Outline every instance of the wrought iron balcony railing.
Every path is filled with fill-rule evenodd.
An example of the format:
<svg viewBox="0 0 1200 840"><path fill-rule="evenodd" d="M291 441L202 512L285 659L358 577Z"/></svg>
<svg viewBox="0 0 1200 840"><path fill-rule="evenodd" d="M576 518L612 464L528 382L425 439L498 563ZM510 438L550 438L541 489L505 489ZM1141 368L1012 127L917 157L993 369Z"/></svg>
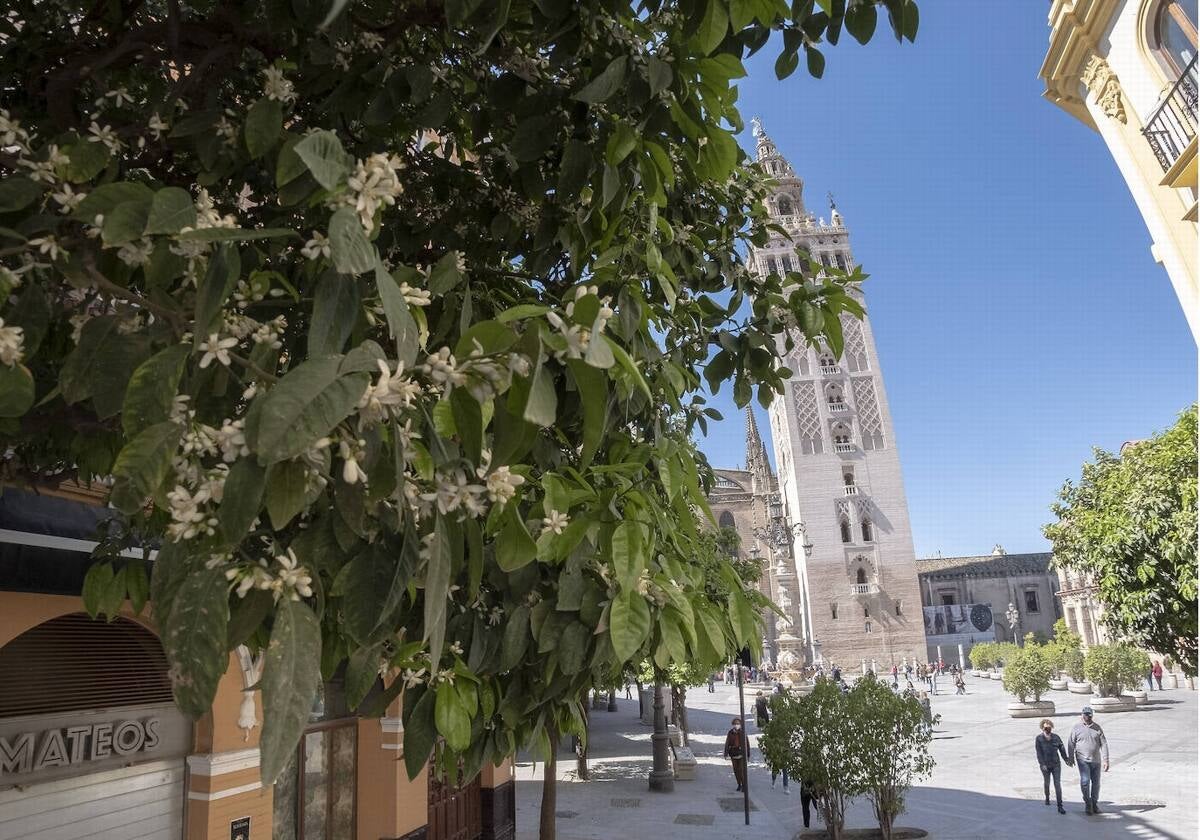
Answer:
<svg viewBox="0 0 1200 840"><path fill-rule="evenodd" d="M1168 172L1196 135L1198 90L1197 79L1197 59L1193 58L1180 77L1148 119L1142 131L1164 171Z"/></svg>

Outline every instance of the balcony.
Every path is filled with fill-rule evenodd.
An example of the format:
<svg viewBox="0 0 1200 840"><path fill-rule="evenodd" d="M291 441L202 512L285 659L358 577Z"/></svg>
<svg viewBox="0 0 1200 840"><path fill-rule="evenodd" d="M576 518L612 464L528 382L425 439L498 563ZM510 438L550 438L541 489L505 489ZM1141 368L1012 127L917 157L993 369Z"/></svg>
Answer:
<svg viewBox="0 0 1200 840"><path fill-rule="evenodd" d="M823 375L832 376L841 375L841 368L837 365L824 365L819 369Z"/></svg>
<svg viewBox="0 0 1200 840"><path fill-rule="evenodd" d="M856 451L856 446L852 443L834 443L835 453L851 454Z"/></svg>
<svg viewBox="0 0 1200 840"><path fill-rule="evenodd" d="M857 584L851 584L851 595L864 595L875 594L879 592L879 586L875 583L865 583Z"/></svg>
<svg viewBox="0 0 1200 840"><path fill-rule="evenodd" d="M858 489L856 485L847 485L843 487L844 491L844 496L854 496L858 495Z"/></svg>
<svg viewBox="0 0 1200 840"><path fill-rule="evenodd" d="M848 412L849 408L847 404L843 402L830 402L828 405L829 411L833 413L841 413Z"/></svg>
<svg viewBox="0 0 1200 840"><path fill-rule="evenodd" d="M1169 173L1196 137L1198 92L1197 85L1197 59L1193 58L1181 76L1147 120L1142 131L1165 173Z"/></svg>

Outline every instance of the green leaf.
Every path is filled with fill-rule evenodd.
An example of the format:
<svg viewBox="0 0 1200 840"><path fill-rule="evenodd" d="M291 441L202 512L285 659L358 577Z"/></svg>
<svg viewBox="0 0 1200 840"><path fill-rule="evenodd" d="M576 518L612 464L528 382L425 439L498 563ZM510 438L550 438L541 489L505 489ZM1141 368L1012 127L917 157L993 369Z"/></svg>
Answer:
<svg viewBox="0 0 1200 840"><path fill-rule="evenodd" d="M328 233L334 267L341 273L357 275L373 269L378 261L374 246L370 242L357 214L351 208L343 207L334 213L330 220Z"/></svg>
<svg viewBox="0 0 1200 840"><path fill-rule="evenodd" d="M425 573L424 590L424 631L423 640L429 640L429 648L434 664L440 661L444 642L452 560L447 521L439 515L436 520L432 538L428 548L428 560Z"/></svg>
<svg viewBox="0 0 1200 840"><path fill-rule="evenodd" d="M847 10L845 18L845 29L861 44L866 44L873 37L877 24L877 10L874 4L862 3L855 3Z"/></svg>
<svg viewBox="0 0 1200 840"><path fill-rule="evenodd" d="M244 137L251 159L256 159L266 154L278 140L283 128L283 106L281 102L264 97L255 102L248 110L244 127Z"/></svg>
<svg viewBox="0 0 1200 840"><path fill-rule="evenodd" d="M175 703L192 718L199 718L211 710L218 683L229 667L229 656L226 644L229 615L228 598L229 585L221 569L202 569L188 575L179 587L161 634L164 651L171 668L170 673Z"/></svg>
<svg viewBox="0 0 1200 840"><path fill-rule="evenodd" d="M266 650L262 682L263 708L269 712L265 714L261 738L261 777L264 785L272 785L290 761L308 721L320 679L320 656L322 639L319 621L306 604L285 599L279 603L269 645Z"/></svg>
<svg viewBox="0 0 1200 840"><path fill-rule="evenodd" d="M138 201L152 202L154 194L152 190L144 184L133 182L113 182L97 187L87 194L86 198L78 205L72 214L72 218L90 223L92 223L97 215L106 215L123 202Z"/></svg>
<svg viewBox="0 0 1200 840"><path fill-rule="evenodd" d="M784 49L777 58L774 67L774 71L777 79L782 80L787 78L798 68L799 62L798 51L793 49Z"/></svg>
<svg viewBox="0 0 1200 840"><path fill-rule="evenodd" d="M285 237L300 238L296 231L286 228L265 228L251 229L229 228L205 228L177 234L176 238L182 241L222 242L245 241Z"/></svg>
<svg viewBox="0 0 1200 840"><path fill-rule="evenodd" d="M410 574L399 553L392 553L374 548L367 548L343 567L337 576L332 594L342 599L341 611L346 631L351 639L360 645L375 644L390 630L398 600L392 593L401 591L407 586Z"/></svg>
<svg viewBox="0 0 1200 840"><path fill-rule="evenodd" d="M145 565L141 562L135 560L126 565L124 570L125 584L132 612L136 615L140 615L149 598L149 581Z"/></svg>
<svg viewBox="0 0 1200 840"><path fill-rule="evenodd" d="M825 65L825 57L816 47L809 46L805 47L808 70L812 76L819 79L823 76Z"/></svg>
<svg viewBox="0 0 1200 840"><path fill-rule="evenodd" d="M455 347L455 356L464 360L476 349L484 355L492 355L504 352L511 348L517 338L512 330L497 320L489 320L476 323L462 333Z"/></svg>
<svg viewBox="0 0 1200 840"><path fill-rule="evenodd" d="M231 650L242 644L246 643L262 624L264 620L273 610L275 602L272 592L256 589L252 589L233 606L228 631L227 645Z"/></svg>
<svg viewBox="0 0 1200 840"><path fill-rule="evenodd" d="M505 524L496 540L496 561L500 568L507 572L512 572L523 567L532 561L536 555L537 547L520 518L514 512L507 516Z"/></svg>
<svg viewBox="0 0 1200 840"><path fill-rule="evenodd" d="M79 342L64 362L59 378L63 399L70 405L92 397L98 418L105 419L121 411L126 387L136 368L145 360L147 345L144 337L123 335L117 329L120 320L114 316L103 316L90 320L84 325Z"/></svg>
<svg viewBox="0 0 1200 840"><path fill-rule="evenodd" d="M155 493L167 477L181 434L181 427L175 423L163 422L144 429L125 445L117 457L112 469L114 481L110 501L118 510L131 515L139 511L149 497Z"/></svg>
<svg viewBox="0 0 1200 840"><path fill-rule="evenodd" d="M437 297L442 296L459 285L464 280L464 274L458 267L459 255L452 251L442 256L430 271L429 276L428 289L432 296Z"/></svg>
<svg viewBox="0 0 1200 840"><path fill-rule="evenodd" d="M42 286L30 283L26 286L4 320L8 326L20 326L23 331L23 360L28 361L35 356L48 329L52 315L50 305Z"/></svg>
<svg viewBox="0 0 1200 840"><path fill-rule="evenodd" d="M483 420L480 403L464 389L458 388L451 393L450 403L459 440L468 459L474 463L479 463L483 444Z"/></svg>
<svg viewBox="0 0 1200 840"><path fill-rule="evenodd" d="M344 681L347 706L352 710L357 709L379 678L379 671L381 659L381 647L377 645L358 647L351 655L346 668Z"/></svg>
<svg viewBox="0 0 1200 840"><path fill-rule="evenodd" d="M526 604L522 604L511 611L504 626L500 661L498 667L499 673L504 673L510 670L521 662L528 647L530 639L530 609Z"/></svg>
<svg viewBox="0 0 1200 840"><path fill-rule="evenodd" d="M641 536L641 529L635 522L625 521L617 525L612 538L612 557L617 580L625 591L636 591L638 580L646 566Z"/></svg>
<svg viewBox="0 0 1200 840"><path fill-rule="evenodd" d="M236 545L249 530L254 520L259 515L266 483L266 470L254 458L244 458L237 459L230 470L226 479L221 503L218 509L218 518L221 532L228 544Z"/></svg>
<svg viewBox="0 0 1200 840"><path fill-rule="evenodd" d="M396 280L380 264L375 267L375 279L389 327L389 332L396 342L398 359L407 367L411 366L415 360L419 349L419 329L410 312ZM405 282L410 278L416 279L416 272L407 268L396 271L402 275Z"/></svg>
<svg viewBox="0 0 1200 840"><path fill-rule="evenodd" d="M650 629L650 611L645 599L635 591L623 593L612 601L609 622L610 637L619 661L624 662L631 661L649 635Z"/></svg>
<svg viewBox="0 0 1200 840"><path fill-rule="evenodd" d="M315 442L329 433L354 410L369 382L368 373L339 374L340 356L308 360L290 371L265 394L257 398L263 402L253 423L248 419L246 432L249 445L258 453L260 461L268 465L295 457L307 451Z"/></svg>
<svg viewBox="0 0 1200 840"><path fill-rule="evenodd" d="M602 338L607 342L618 364L626 374L633 380L633 384L639 388L648 399L653 399L647 383L631 357L616 343L606 335Z"/></svg>
<svg viewBox="0 0 1200 840"><path fill-rule="evenodd" d="M707 642L712 649L717 660L724 660L729 651L729 645L725 635L721 628L719 623L709 610L697 608L695 612L698 620L698 626L701 632L697 634L699 639Z"/></svg>
<svg viewBox="0 0 1200 840"><path fill-rule="evenodd" d="M0 213L7 213L21 210L30 205L42 195L42 189L36 182L23 176L11 176L0 180Z"/></svg>
<svg viewBox="0 0 1200 840"><path fill-rule="evenodd" d="M706 56L712 53L721 43L725 38L729 28L729 19L725 4L719 0L709 0L705 7L705 12L695 36L696 47L701 54Z"/></svg>
<svg viewBox="0 0 1200 840"><path fill-rule="evenodd" d="M571 621L563 631L557 647L559 667L564 674L573 675L582 671L587 661L588 646L593 636L592 630L578 621Z"/></svg>
<svg viewBox="0 0 1200 840"><path fill-rule="evenodd" d="M749 645L753 646L758 641L759 629L757 618L754 610L743 593L734 591L731 595L730 601L731 613L737 635L737 641L744 646Z"/></svg>
<svg viewBox="0 0 1200 840"><path fill-rule="evenodd" d="M590 104L595 104L605 101L620 89L625 79L628 60L626 56L619 56L611 61L604 70L583 88L574 94L572 98Z"/></svg>
<svg viewBox="0 0 1200 840"><path fill-rule="evenodd" d="M670 86L674 74L669 64L658 58L651 56L647 60L648 79L652 96L656 95Z"/></svg>
<svg viewBox="0 0 1200 840"><path fill-rule="evenodd" d="M353 278L327 271L321 278L314 293L313 308L308 334L308 353L311 358L341 353L354 328L360 309L360 299L358 285ZM353 223L361 231L356 218Z"/></svg>
<svg viewBox="0 0 1200 840"><path fill-rule="evenodd" d="M190 195L180 187L167 187L156 192L151 202L149 214L145 228L145 234L175 234L185 227L191 227L196 224L197 216L195 205Z"/></svg>
<svg viewBox="0 0 1200 840"><path fill-rule="evenodd" d="M436 695L435 691L422 686L418 690L406 692L403 725L404 730L403 739L405 764L410 779L414 779L428 764L430 756L437 738L437 731L434 718ZM410 707L410 696L418 697Z"/></svg>
<svg viewBox="0 0 1200 840"><path fill-rule="evenodd" d="M581 470L589 466L605 434L609 391L608 374L578 359L568 359L567 365L575 381L577 391L583 410L583 431L579 465Z"/></svg>
<svg viewBox="0 0 1200 840"><path fill-rule="evenodd" d="M102 229L102 241L107 246L121 245L141 237L147 225L152 202L144 200L122 202L105 214Z"/></svg>
<svg viewBox="0 0 1200 840"><path fill-rule="evenodd" d="M13 418L22 416L33 406L35 395L35 385L31 372L23 365L17 364L10 366L0 364L0 418Z"/></svg>
<svg viewBox="0 0 1200 840"><path fill-rule="evenodd" d="M184 345L173 345L154 355L135 370L125 393L122 411L122 424L127 437L133 437L143 430L168 419L190 350Z"/></svg>
<svg viewBox="0 0 1200 840"><path fill-rule="evenodd" d="M528 400L525 406L523 416L525 420L543 427L549 427L554 425L557 417L557 397L555 389L553 375L545 365L539 362L533 374L530 385Z"/></svg>
<svg viewBox="0 0 1200 840"><path fill-rule="evenodd" d="M266 493L266 506L272 526L276 531L281 530L298 514L304 509L306 503L307 485L306 481L307 471L304 465L295 461L281 461L270 466L267 476Z"/></svg>
<svg viewBox="0 0 1200 840"><path fill-rule="evenodd" d="M350 172L351 162L336 134L330 131L323 130L314 132L295 145L294 151L306 165L316 181L327 190L335 190Z"/></svg>
<svg viewBox="0 0 1200 840"><path fill-rule="evenodd" d="M241 274L240 254L235 246L226 244L219 247L209 261L208 269L196 296L195 307L195 347L207 339L217 322L222 306L234 289Z"/></svg>
<svg viewBox="0 0 1200 840"><path fill-rule="evenodd" d="M90 181L102 172L108 164L110 159L109 149L102 143L92 143L85 139L80 139L68 146L63 150L68 157L69 161L65 171L66 180L72 183L81 183Z"/></svg>
<svg viewBox="0 0 1200 840"><path fill-rule="evenodd" d="M103 613L104 597L114 578L114 569L110 563L96 563L89 568L83 581L81 595L84 607L91 618L96 619Z"/></svg>
<svg viewBox="0 0 1200 840"><path fill-rule="evenodd" d="M454 684L443 682L438 685L436 692L435 720L438 731L445 739L450 749L461 752L467 749L471 741L471 719Z"/></svg>

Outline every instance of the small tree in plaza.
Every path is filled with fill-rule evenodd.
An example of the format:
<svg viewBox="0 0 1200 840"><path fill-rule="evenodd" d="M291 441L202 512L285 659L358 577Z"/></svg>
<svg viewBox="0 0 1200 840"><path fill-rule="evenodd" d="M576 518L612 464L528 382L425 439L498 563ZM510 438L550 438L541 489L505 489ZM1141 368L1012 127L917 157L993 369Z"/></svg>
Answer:
<svg viewBox="0 0 1200 840"><path fill-rule="evenodd" d="M872 804L884 840L890 840L893 834L895 819L905 811L905 794L912 785L932 772L934 763L929 747L932 737L932 728L926 721L921 704L911 695L895 693L869 673L858 681L848 695L848 713L859 733L855 747L861 779L859 787Z"/></svg>
<svg viewBox="0 0 1200 840"><path fill-rule="evenodd" d="M861 764L858 746L861 733L848 711L849 701L837 686L829 680L819 679L810 694L801 697L786 693L773 696L770 704L772 716L764 731L760 748L768 765L773 770L787 770L792 778L809 785L816 796L815 804L832 840L841 840L846 809L851 798L861 792Z"/></svg>
<svg viewBox="0 0 1200 840"><path fill-rule="evenodd" d="M1101 697L1118 697L1123 689L1135 689L1141 684L1150 669L1150 658L1142 651L1129 645L1121 644L1095 645L1088 649L1084 664L1084 672L1087 679L1092 682Z"/></svg>
<svg viewBox="0 0 1200 840"><path fill-rule="evenodd" d="M1021 703L1027 702L1027 698L1031 697L1035 703L1040 701L1042 695L1049 690L1049 683L1053 670L1050 657L1044 646L1027 644L1011 656L1006 665L1002 683L1006 691L1017 697Z"/></svg>
<svg viewBox="0 0 1200 840"><path fill-rule="evenodd" d="M1020 649L1014 642L1000 642L995 644L994 654L996 667L1007 667L1008 664L1019 651Z"/></svg>
<svg viewBox="0 0 1200 840"><path fill-rule="evenodd" d="M1067 647L1063 646L1059 655L1062 672L1066 674L1075 682L1082 682L1086 679L1085 672L1085 659L1082 650L1078 647Z"/></svg>
<svg viewBox="0 0 1200 840"><path fill-rule="evenodd" d="M986 670L992 667L996 661L995 656L995 642L985 642L974 645L969 652L969 659L973 667L977 670Z"/></svg>

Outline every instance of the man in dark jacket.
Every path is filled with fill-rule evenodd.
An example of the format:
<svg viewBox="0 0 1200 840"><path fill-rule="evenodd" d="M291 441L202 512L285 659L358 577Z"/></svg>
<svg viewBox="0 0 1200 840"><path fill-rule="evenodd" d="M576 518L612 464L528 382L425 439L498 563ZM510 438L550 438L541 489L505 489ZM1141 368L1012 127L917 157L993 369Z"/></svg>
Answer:
<svg viewBox="0 0 1200 840"><path fill-rule="evenodd" d="M1059 736L1053 733L1053 721L1044 718L1040 724L1042 732L1035 739L1035 749L1044 784L1045 803L1048 807L1050 803L1050 783L1053 778L1058 811L1061 815L1066 813L1062 801L1061 776L1061 766L1060 757L1070 765L1072 761L1067 755L1064 744Z"/></svg>
<svg viewBox="0 0 1200 840"><path fill-rule="evenodd" d="M737 784L737 791L741 792L746 785L747 740L744 732L741 718L733 718L731 728L727 734L724 747L723 757L730 759Z"/></svg>

